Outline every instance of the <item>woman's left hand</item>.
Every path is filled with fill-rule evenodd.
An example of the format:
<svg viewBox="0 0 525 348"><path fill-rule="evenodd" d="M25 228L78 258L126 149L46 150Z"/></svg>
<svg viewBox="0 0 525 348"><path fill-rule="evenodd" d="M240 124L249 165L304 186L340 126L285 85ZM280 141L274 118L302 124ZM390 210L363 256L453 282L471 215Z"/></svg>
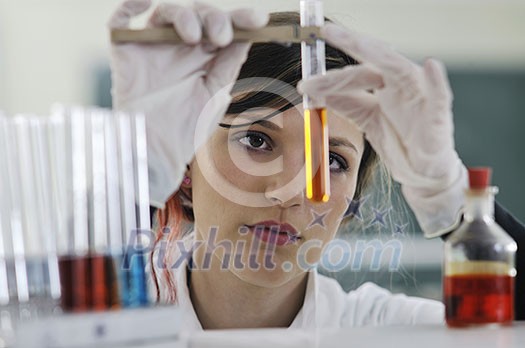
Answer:
<svg viewBox="0 0 525 348"><path fill-rule="evenodd" d="M325 76L316 76L306 81L302 81L299 87L303 92L314 97L325 97L329 110L350 118L362 129L370 143L390 171L393 178L401 184L403 194L414 212L427 238L438 236L449 231L458 224L464 202L463 191L467 186L466 170L454 149L452 109L452 95L445 69L441 63L430 58L422 66L418 65L396 52L386 44L330 23L324 27L322 33L327 43L340 49L360 62L361 64L327 72Z"/></svg>

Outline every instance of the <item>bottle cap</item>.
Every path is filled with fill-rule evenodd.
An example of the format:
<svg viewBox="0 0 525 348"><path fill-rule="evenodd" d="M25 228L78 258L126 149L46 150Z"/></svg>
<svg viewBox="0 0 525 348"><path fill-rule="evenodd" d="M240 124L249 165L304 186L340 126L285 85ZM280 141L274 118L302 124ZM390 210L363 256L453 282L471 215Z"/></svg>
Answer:
<svg viewBox="0 0 525 348"><path fill-rule="evenodd" d="M492 169L489 167L473 167L468 169L469 179L469 185L471 189L485 189L490 185L491 181L491 175Z"/></svg>

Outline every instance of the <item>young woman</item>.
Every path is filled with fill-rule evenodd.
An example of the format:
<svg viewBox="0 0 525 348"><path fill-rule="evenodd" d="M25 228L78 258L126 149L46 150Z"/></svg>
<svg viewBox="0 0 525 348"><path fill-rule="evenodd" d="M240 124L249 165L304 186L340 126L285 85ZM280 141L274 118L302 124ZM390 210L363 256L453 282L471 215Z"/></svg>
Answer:
<svg viewBox="0 0 525 348"><path fill-rule="evenodd" d="M152 204L159 207L157 250L153 259L153 274L159 300L177 304L186 311L185 326L190 329L277 327L309 328L426 323L438 323L444 320L443 305L439 302L396 295L369 283L348 294L333 280L317 274L315 268L324 247L334 238L339 227L350 219L349 204L359 199L370 180L378 155L402 189L427 237L439 236L451 230L459 221L466 179L465 170L454 149L450 90L443 65L431 59L419 67L384 44L329 23L322 32L327 42L326 55L328 74L301 82L300 45L231 43L233 28L252 30L267 25L268 17L253 10L239 10L226 13L207 5L197 4L190 8L172 4L161 4L155 9L148 22L150 26L173 25L186 44L180 45L113 45L112 50L113 91L115 106L120 109L145 111L148 119L148 139ZM331 198L325 203L313 203L305 198L302 98L296 88L300 91L326 99L329 117ZM110 21L110 28L127 27L130 19L151 7L149 0L131 0L122 4ZM298 24L298 14L279 13L271 15L269 25Z"/></svg>

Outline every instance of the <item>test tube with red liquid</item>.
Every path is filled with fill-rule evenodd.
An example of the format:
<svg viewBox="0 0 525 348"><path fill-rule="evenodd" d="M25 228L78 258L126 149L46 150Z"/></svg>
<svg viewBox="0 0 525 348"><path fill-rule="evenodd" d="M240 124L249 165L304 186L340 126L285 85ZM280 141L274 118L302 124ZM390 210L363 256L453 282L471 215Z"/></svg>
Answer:
<svg viewBox="0 0 525 348"><path fill-rule="evenodd" d="M59 210L64 212L57 225L60 280L62 293L61 304L63 311L70 312L101 311L120 307L120 302L115 264L109 249L110 244L107 221L107 193L105 157L105 116L103 112L95 109L91 110L75 107L56 106L53 111L50 132L53 140L51 144L52 164L55 169L54 184L59 188L56 193L56 199Z"/></svg>

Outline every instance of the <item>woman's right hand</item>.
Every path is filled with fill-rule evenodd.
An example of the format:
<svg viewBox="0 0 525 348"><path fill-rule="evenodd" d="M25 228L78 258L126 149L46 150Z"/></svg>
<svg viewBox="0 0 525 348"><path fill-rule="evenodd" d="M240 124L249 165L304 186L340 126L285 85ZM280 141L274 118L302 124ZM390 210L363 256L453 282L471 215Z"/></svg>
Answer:
<svg viewBox="0 0 525 348"><path fill-rule="evenodd" d="M204 143L215 129L218 122L223 116L231 100L230 91L250 48L250 43L232 43L233 27L249 30L264 27L268 20L268 15L249 9L236 10L228 13L198 2L192 7L163 3L154 10L148 22L149 27L173 26L186 44L141 44L135 43L113 44L111 52L112 92L114 107L119 110L142 112L146 114L148 144L148 159L150 178L150 194L152 206L162 207L172 193L178 189L187 165L191 161L198 147ZM109 21L109 28L128 28L131 19L147 10L151 5L151 0L128 0L121 4ZM208 40L203 42L203 36Z"/></svg>

